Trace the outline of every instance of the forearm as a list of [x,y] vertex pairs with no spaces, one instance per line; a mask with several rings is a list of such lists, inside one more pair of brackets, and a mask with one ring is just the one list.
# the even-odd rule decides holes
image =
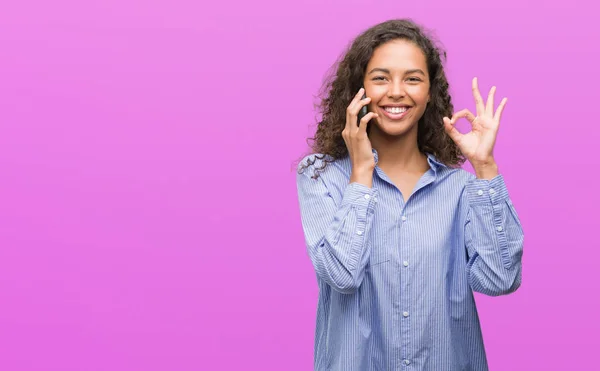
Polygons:
[[[346,188],[339,206],[334,205],[330,197],[317,197],[317,193],[304,186],[300,189],[302,221],[308,252],[318,277],[326,282],[336,290],[343,293],[352,293],[360,286],[369,254],[367,240],[371,227],[374,209],[376,202],[377,190],[358,183],[351,183]],[[308,191],[303,196],[302,190]],[[313,182],[308,185],[313,186]]]
[[490,180],[478,179],[471,181],[467,186],[466,190],[469,203],[469,214],[465,229],[465,241],[469,255],[468,267],[469,281],[473,290],[488,295],[494,296],[507,294],[513,292],[521,285],[521,263],[524,235],[520,222],[510,199],[502,176],[496,176]]

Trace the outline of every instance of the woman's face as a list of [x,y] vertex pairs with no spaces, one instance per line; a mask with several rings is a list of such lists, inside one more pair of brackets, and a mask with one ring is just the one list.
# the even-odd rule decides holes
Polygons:
[[389,135],[396,136],[405,134],[410,131],[417,129],[417,123],[424,113],[429,97],[430,82],[427,68],[426,57],[420,48],[410,41],[396,39],[381,45],[375,49],[366,69],[364,81],[365,94],[372,99],[368,109],[380,116],[373,121],[380,130]]

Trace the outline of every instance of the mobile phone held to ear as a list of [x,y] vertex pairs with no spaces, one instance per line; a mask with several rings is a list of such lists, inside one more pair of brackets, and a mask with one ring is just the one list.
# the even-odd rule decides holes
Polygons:
[[[360,109],[360,110],[358,114],[358,120],[357,125],[360,126],[360,122],[363,117],[367,115],[368,111],[368,109],[367,104]],[[364,93],[362,98],[360,99],[365,99],[366,97],[366,93]]]

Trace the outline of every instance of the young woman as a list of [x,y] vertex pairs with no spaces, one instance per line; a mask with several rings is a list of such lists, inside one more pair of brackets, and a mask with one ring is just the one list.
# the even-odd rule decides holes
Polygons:
[[[316,272],[319,289],[315,343],[315,370],[331,371],[406,370],[451,371],[488,369],[473,291],[492,296],[510,294],[520,286],[523,231],[493,155],[493,149],[506,99],[495,108],[493,87],[485,100],[481,97],[476,78],[472,83],[476,114],[466,110],[454,113],[442,62],[443,53],[418,25],[409,20],[392,20],[372,27],[357,37],[338,65],[336,75],[325,86],[326,94],[322,102],[322,118],[317,128],[311,155],[304,157],[298,169],[297,182],[302,222],[308,253]],[[465,117],[473,127],[469,133],[461,134],[453,125]],[[465,159],[473,165],[475,175],[460,168]],[[359,119],[359,111],[366,106],[369,113]]]

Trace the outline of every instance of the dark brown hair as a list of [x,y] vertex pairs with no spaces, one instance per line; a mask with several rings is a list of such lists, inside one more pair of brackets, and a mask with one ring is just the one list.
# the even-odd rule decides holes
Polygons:
[[[391,40],[400,39],[412,42],[422,50],[426,58],[428,71],[430,78],[430,100],[424,113],[418,124],[418,147],[421,152],[431,153],[441,162],[449,166],[460,166],[466,161],[458,147],[446,133],[443,124],[443,116],[452,117],[453,107],[449,91],[449,85],[443,68],[442,59],[446,60],[446,53],[432,41],[432,37],[426,34],[423,28],[408,18],[383,22],[366,30],[355,39],[347,50],[331,68],[336,71],[326,79],[321,89],[319,109],[322,118],[319,123],[314,137],[307,140],[312,152],[322,154],[319,158],[323,160],[323,165],[317,171],[323,171],[328,163],[349,155],[341,134],[346,124],[346,108],[362,85],[367,65],[377,47]],[[302,164],[299,169],[300,173],[315,162],[309,160],[309,164]],[[316,171],[313,177],[319,177]]]

